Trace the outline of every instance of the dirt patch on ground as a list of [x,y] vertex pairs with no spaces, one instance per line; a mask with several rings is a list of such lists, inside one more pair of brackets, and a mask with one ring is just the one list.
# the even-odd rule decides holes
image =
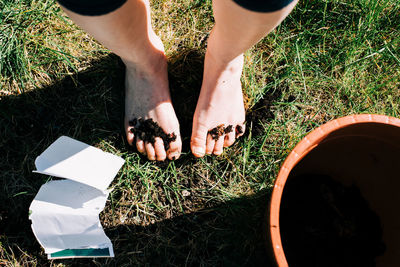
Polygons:
[[382,240],[382,229],[379,217],[370,209],[368,204],[361,194],[359,189],[354,185],[346,187],[327,176],[319,175],[304,175],[288,180],[282,198],[280,220],[282,243],[289,266],[305,266],[309,267],[318,266],[334,267],[353,266],[375,266],[375,258],[385,252],[385,246]]
[[168,134],[163,131],[163,129],[152,119],[135,118],[128,122],[131,127],[130,131],[135,135],[135,138],[139,138],[145,142],[148,142],[154,145],[156,137],[160,137],[163,141],[166,152],[169,148],[171,142],[175,141],[177,137],[175,133],[170,133]]

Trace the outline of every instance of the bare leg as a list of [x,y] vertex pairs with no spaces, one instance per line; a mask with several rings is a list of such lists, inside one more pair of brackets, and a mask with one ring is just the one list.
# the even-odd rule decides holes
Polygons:
[[166,133],[175,133],[177,137],[176,141],[172,142],[168,151],[165,151],[163,142],[161,138],[156,138],[154,146],[150,143],[145,143],[136,137],[136,146],[139,152],[147,154],[149,160],[163,160],[167,157],[171,159],[179,157],[182,145],[179,130],[179,124],[172,105],[168,86],[167,65],[162,42],[156,35],[151,27],[150,8],[147,0],[128,0],[124,5],[115,11],[105,15],[97,16],[83,16],[63,8],[69,17],[101,43],[121,57],[126,66],[125,117],[125,129],[128,142],[133,145],[134,137],[127,122],[134,118],[151,118],[158,123]]
[[[207,132],[218,125],[240,125],[244,132],[245,113],[240,79],[243,66],[243,53],[276,27],[290,12],[296,4],[295,1],[279,11],[265,13],[253,12],[245,9],[230,0],[213,0],[214,15],[216,23],[210,35],[205,59],[203,81],[199,98],[194,116],[191,141],[191,149],[193,154],[198,157],[202,157],[205,153],[219,155],[223,152],[223,148],[232,145],[235,140],[235,130],[222,136],[216,141]],[[237,136],[244,134],[239,132]]]

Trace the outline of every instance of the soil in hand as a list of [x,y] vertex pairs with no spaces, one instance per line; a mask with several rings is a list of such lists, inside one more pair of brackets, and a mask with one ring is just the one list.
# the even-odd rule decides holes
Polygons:
[[347,187],[335,181],[331,177],[311,174],[299,176],[288,180],[283,193],[280,214],[280,227],[283,247],[289,266],[298,267],[314,267],[318,266],[331,267],[359,267],[375,266],[375,258],[383,254],[385,250],[385,246],[382,240],[382,229],[379,217],[370,209],[368,204],[361,194],[359,189],[354,185]]
[[148,119],[139,118],[139,119],[135,118],[128,122],[131,127],[130,131],[134,134],[135,138],[139,138],[145,142],[148,142],[154,145],[156,137],[160,137],[163,141],[166,152],[170,147],[170,143],[176,140],[176,134],[174,133],[166,134],[163,130],[152,118]]

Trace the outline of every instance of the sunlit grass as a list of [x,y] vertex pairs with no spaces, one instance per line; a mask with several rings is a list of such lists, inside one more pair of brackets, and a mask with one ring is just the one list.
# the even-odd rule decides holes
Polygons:
[[[0,1],[0,156],[0,229],[6,229],[0,235],[0,265],[31,266],[47,264],[44,253],[34,238],[27,217],[27,208],[46,177],[31,173],[35,157],[61,135],[67,135],[123,157],[126,163],[112,184],[113,189],[101,218],[103,225],[113,242],[117,255],[115,259],[78,262],[84,264],[127,266],[138,265],[243,265],[263,262],[263,241],[260,233],[268,196],[281,164],[296,144],[311,130],[332,119],[355,113],[375,113],[400,116],[400,4],[397,0],[377,1],[369,0],[347,1],[301,1],[290,16],[275,30],[246,53],[242,82],[248,116],[247,134],[220,156],[195,159],[187,147],[191,129],[191,117],[202,78],[202,57],[205,52],[208,34],[213,24],[211,1],[160,1],[152,1],[153,26],[165,45],[168,59],[171,89],[181,126],[185,146],[181,158],[175,162],[156,163],[148,161],[127,146],[123,130],[123,68],[119,60],[72,23],[53,1]],[[78,261],[61,261],[50,264],[73,265]]]

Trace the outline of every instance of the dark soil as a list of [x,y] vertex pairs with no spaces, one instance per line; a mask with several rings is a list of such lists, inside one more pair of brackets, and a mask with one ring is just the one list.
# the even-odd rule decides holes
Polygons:
[[[224,124],[220,124],[222,125],[219,125],[208,132],[211,136],[213,140],[218,140],[220,136],[221,136],[225,133],[225,129]],[[231,125],[226,128],[230,127],[232,130],[232,125]]]
[[[227,134],[233,131],[233,125],[229,125],[226,127],[224,127],[224,124],[222,124],[215,127],[208,132],[211,136],[213,140],[218,140],[221,135]],[[243,133],[243,131],[242,126],[238,125],[235,128],[235,130],[236,136]]]
[[242,134],[243,132],[242,126],[238,125],[237,124],[236,131],[236,135]]
[[224,133],[227,134],[233,131],[233,125],[231,125],[227,126],[224,130]]
[[361,194],[359,189],[354,185],[347,187],[327,176],[310,174],[296,177],[288,180],[282,198],[280,217],[280,223],[282,243],[289,266],[294,267],[302,266],[345,267],[362,267],[375,266],[375,258],[385,252],[385,246],[382,240],[382,229],[379,217],[370,209],[368,204]]
[[168,134],[163,131],[163,129],[152,119],[135,118],[128,122],[131,127],[130,131],[135,135],[135,138],[139,138],[145,142],[148,142],[154,145],[156,137],[160,137],[163,141],[166,152],[170,148],[170,143],[176,140],[176,133],[170,133]]

